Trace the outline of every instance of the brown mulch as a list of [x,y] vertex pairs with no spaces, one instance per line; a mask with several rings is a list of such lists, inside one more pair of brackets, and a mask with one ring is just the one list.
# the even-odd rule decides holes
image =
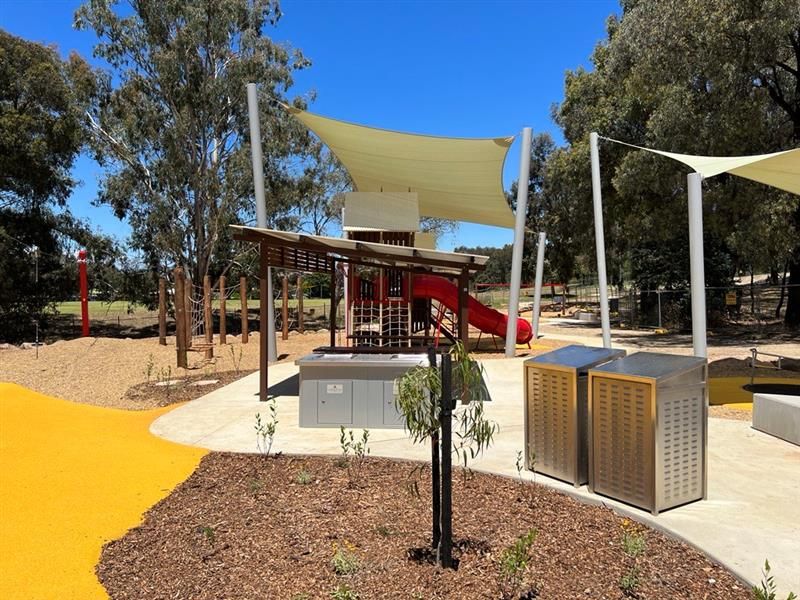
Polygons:
[[128,389],[123,399],[128,404],[127,408],[134,409],[150,409],[193,400],[250,374],[255,370],[215,372],[209,369],[206,373],[179,378],[170,378],[163,374],[156,375],[149,381],[134,386]]
[[[750,359],[724,358],[709,363],[708,369],[709,377],[750,377],[752,370],[749,363]],[[800,378],[800,361],[787,359],[782,362],[782,370],[767,368],[757,368],[754,373],[756,378],[763,377],[788,378],[793,379]],[[777,362],[771,362],[764,361],[759,364],[776,366]]]
[[[349,486],[347,472],[333,457],[266,457],[216,453],[207,456],[192,476],[146,514],[143,524],[105,546],[96,572],[112,599],[142,598],[243,599],[329,598],[332,590],[343,584],[356,592],[361,600],[380,598],[471,599],[500,597],[499,561],[502,551],[530,529],[538,530],[523,588],[514,597],[553,599],[578,598],[623,599],[619,581],[632,565],[620,547],[624,520],[609,509],[586,505],[551,489],[493,475],[477,474],[465,481],[454,476],[454,538],[458,570],[444,570],[430,564],[430,511],[428,471],[421,478],[419,499],[407,492],[408,475],[415,463],[368,458],[359,485]],[[636,599],[749,599],[749,590],[729,572],[688,546],[641,525],[647,548],[638,560],[639,578]],[[358,567],[351,575],[336,575],[331,562],[336,548],[343,548],[354,556]],[[310,473],[310,483],[299,483],[298,473]]]

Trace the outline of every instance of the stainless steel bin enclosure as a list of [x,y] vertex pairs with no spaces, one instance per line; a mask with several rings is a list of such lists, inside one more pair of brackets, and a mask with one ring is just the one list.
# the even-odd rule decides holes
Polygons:
[[395,405],[396,386],[394,382],[412,367],[428,365],[427,355],[419,354],[311,354],[295,361],[299,368],[299,427],[315,427],[387,429],[403,429],[404,420]]
[[589,371],[589,403],[591,430],[589,486],[590,490],[648,510],[655,514],[660,511],[706,497],[707,483],[707,362],[705,358],[640,352]]
[[[530,470],[534,467],[536,471],[580,486],[588,481],[588,370],[593,367],[624,356],[625,350],[570,345],[527,360],[524,364],[525,380],[524,427],[525,467]],[[531,464],[531,453],[535,453],[535,465]]]

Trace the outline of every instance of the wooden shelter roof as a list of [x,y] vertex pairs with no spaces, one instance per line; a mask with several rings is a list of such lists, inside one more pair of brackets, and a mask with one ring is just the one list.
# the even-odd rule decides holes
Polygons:
[[459,274],[463,271],[475,272],[484,270],[488,257],[484,256],[346,239],[246,226],[232,225],[237,231],[235,239],[265,244],[269,249],[268,256],[269,266],[306,271],[329,272],[333,262],[348,262],[410,270],[427,270],[439,273]]

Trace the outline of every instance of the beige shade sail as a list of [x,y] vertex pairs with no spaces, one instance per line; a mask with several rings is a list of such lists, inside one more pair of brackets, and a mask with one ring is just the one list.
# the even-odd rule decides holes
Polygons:
[[730,157],[721,157],[699,156],[669,152],[647,148],[608,138],[603,139],[662,155],[684,163],[706,179],[725,172],[755,181],[796,194],[800,195],[800,148],[768,154],[748,156]]
[[502,182],[502,170],[506,155],[515,137],[479,139],[450,138],[411,134],[367,127],[328,118],[290,107],[285,108],[318,136],[332,150],[348,171],[358,192],[414,192],[418,194],[420,215],[504,227],[514,227],[514,216],[506,200]]

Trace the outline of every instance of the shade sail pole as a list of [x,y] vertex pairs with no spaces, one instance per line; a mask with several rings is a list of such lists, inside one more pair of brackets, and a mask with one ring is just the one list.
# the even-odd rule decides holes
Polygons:
[[[256,214],[258,228],[268,228],[263,174],[263,160],[256,83],[247,83],[248,114],[249,118],[252,164],[254,184]],[[266,270],[267,276],[267,313],[269,317],[267,321],[267,344],[268,352],[267,361],[276,363],[277,357],[274,318],[274,306],[271,271],[271,267]],[[260,303],[265,299],[261,298]]]
[[692,173],[687,176],[688,188],[689,243],[690,255],[690,274],[693,352],[695,356],[707,357],[706,310],[704,266],[703,229],[702,196],[702,175],[698,173]]
[[512,257],[510,291],[506,337],[505,353],[506,357],[514,357],[516,348],[517,326],[521,278],[521,270],[524,246],[525,224],[527,212],[527,205],[531,139],[531,128],[526,126],[523,130],[521,149],[520,164],[516,205],[515,228]]
[[611,348],[611,340],[606,265],[602,203],[598,137],[597,132],[590,132],[590,141],[591,171],[596,249],[597,267],[600,301],[601,321],[603,345],[606,348]]
[[537,254],[534,299],[532,322],[533,339],[536,340],[539,336],[539,322],[541,303],[541,294],[543,279],[543,274],[546,236],[546,232],[540,232],[538,237]]

